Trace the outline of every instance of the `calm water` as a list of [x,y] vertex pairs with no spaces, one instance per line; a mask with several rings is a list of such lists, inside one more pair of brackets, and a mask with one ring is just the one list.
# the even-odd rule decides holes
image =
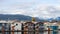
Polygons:
[[[21,34],[21,32],[15,32],[15,34]],[[43,34],[48,34],[48,32],[44,32]],[[53,34],[52,30],[50,33],[51,34]],[[59,32],[56,34],[60,34],[60,30]]]
[[[14,34],[23,34],[20,32],[14,32]],[[50,34],[53,34],[53,31],[50,31]],[[48,32],[44,32],[43,34],[48,34]],[[59,30],[57,34],[60,34],[60,32]],[[0,34],[2,34],[1,31]],[[11,34],[12,34],[12,33],[11,32]],[[41,33],[40,32],[40,34],[41,34]]]

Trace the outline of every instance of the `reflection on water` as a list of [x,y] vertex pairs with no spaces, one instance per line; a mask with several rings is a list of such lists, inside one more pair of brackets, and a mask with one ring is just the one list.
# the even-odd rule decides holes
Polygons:
[[13,34],[23,34],[20,32],[16,32]]
[[[16,32],[13,34],[23,34],[20,32]],[[43,34],[48,34],[48,32],[44,32]],[[53,31],[51,31],[50,34],[53,34]],[[60,31],[57,33],[60,34]],[[41,33],[40,32],[40,34],[41,34]]]
[[[41,33],[40,34],[48,34],[48,31],[45,32],[42,32],[42,33],[41,32],[38,32],[37,34]],[[22,32],[14,32],[14,34],[22,34]],[[50,31],[50,34],[54,34],[53,31]],[[5,34],[10,34],[9,32],[5,32]],[[60,31],[57,31],[58,33],[57,34],[60,34]],[[2,34],[3,32],[0,32],[0,34]],[[11,33],[12,34],[12,33]],[[56,34],[56,33],[55,34]]]

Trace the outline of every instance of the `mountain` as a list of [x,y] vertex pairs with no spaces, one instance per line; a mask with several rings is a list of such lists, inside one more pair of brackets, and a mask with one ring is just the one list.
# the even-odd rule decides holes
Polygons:
[[12,20],[16,19],[19,20],[30,20],[31,22],[32,17],[23,15],[17,15],[5,14],[0,14],[0,20],[9,20],[7,19]]
[[[24,15],[18,14],[14,15],[10,14],[0,14],[0,20],[20,20],[27,21],[25,20],[30,21],[32,20],[32,18],[33,17]],[[35,17],[36,21],[42,21],[44,20],[37,18],[39,17]]]
[[[20,20],[27,21],[25,20],[31,21],[33,19],[31,18],[33,17],[24,15],[18,14],[14,15],[10,14],[0,14],[0,20]],[[41,22],[45,21],[49,21],[49,22],[53,20],[55,19],[52,18],[47,19],[35,17],[36,21],[43,21]],[[60,17],[56,17],[58,18],[55,18],[56,21],[60,21]]]
[[54,19],[55,18],[53,18],[46,19],[50,22],[54,20]]
[[59,21],[60,21],[60,17],[58,17],[54,20]]

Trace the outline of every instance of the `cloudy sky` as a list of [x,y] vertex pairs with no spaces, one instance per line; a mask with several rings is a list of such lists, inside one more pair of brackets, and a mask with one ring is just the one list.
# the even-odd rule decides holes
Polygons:
[[34,17],[44,17],[45,18],[56,17],[60,16],[60,0],[0,0],[0,14],[19,14],[26,15]]

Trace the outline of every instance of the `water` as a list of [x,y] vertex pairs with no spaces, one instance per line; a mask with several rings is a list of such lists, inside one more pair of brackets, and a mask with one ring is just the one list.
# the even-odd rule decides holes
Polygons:
[[[19,32],[15,32],[15,34],[22,34]],[[43,34],[48,34],[48,32],[44,32]],[[52,30],[50,33],[51,34],[53,34]],[[60,34],[60,31],[57,33]]]

